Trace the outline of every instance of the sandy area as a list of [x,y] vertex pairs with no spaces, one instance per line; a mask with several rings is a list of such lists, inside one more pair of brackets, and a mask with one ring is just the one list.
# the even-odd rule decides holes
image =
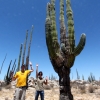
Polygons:
[[[96,90],[96,92],[92,93],[80,93],[80,90],[73,88],[72,89],[72,93],[74,97],[74,100],[100,100],[100,93],[99,92],[100,90]],[[59,89],[52,89],[51,90],[47,90],[43,91],[45,92],[45,100],[59,100]],[[5,89],[3,88],[1,92],[0,90],[0,100],[5,100],[5,98],[8,98],[8,100],[13,100],[13,96],[15,89]],[[26,100],[34,100],[35,93],[35,89],[33,88],[29,88],[26,93]],[[40,96],[39,99],[37,100],[40,100]]]

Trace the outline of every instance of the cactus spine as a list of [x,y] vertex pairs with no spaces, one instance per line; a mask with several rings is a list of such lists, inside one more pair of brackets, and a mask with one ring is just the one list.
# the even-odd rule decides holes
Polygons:
[[85,45],[86,38],[85,34],[82,34],[81,37],[79,44],[76,47],[75,44],[75,36],[73,16],[73,12],[72,12],[70,0],[66,0],[66,7],[67,25],[67,30],[65,26],[64,13],[64,0],[60,0],[60,43],[59,45],[58,39],[56,27],[55,4],[55,0],[51,0],[51,2],[47,4],[47,14],[45,26],[46,40],[47,47],[48,49],[49,57],[53,66],[54,70],[58,73],[59,77],[60,93],[60,99],[58,100],[73,100],[73,95],[71,94],[70,83],[70,69],[73,65],[75,60],[75,57],[80,54],[83,49]]

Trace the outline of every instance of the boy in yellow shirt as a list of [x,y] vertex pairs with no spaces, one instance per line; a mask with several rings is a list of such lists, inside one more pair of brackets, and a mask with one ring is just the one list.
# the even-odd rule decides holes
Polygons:
[[[21,67],[21,71],[15,72],[17,73],[13,76],[12,81],[15,81],[17,79],[16,87],[15,94],[15,99],[13,100],[25,100],[26,91],[27,79],[28,75],[32,72],[34,71],[32,67],[32,63],[30,63],[31,70],[25,70],[25,67],[27,66],[23,65]],[[21,98],[20,99],[20,97],[21,97]]]

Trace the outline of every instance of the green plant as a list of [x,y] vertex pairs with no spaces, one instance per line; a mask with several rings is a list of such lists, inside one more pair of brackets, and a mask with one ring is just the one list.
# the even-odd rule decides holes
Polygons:
[[26,59],[26,70],[28,70],[29,61],[30,51],[31,44],[32,40],[33,28],[33,24],[31,30],[30,35],[30,39],[28,47],[28,51]]
[[[31,44],[32,40],[33,28],[33,24],[31,30],[30,35],[30,39],[28,47],[28,53],[26,59],[26,70],[28,70],[29,63],[30,51]],[[28,77],[31,75],[29,74],[27,78],[27,84],[26,88],[28,88]]]
[[7,85],[11,82],[10,72],[10,68],[11,66],[12,60],[11,60],[8,68],[6,76],[5,81]]
[[81,79],[80,78],[80,77],[76,68],[77,80]]
[[91,72],[90,75],[88,78],[88,80],[90,83],[95,81],[95,77]]
[[51,81],[52,80],[56,80],[58,78],[52,74],[51,73],[51,77],[49,77]]
[[[55,0],[51,0],[51,2],[47,4],[47,14],[45,26],[46,40],[47,47],[49,55],[49,57],[55,71],[56,72],[58,73],[59,79],[60,91],[60,95],[59,100],[73,100],[73,95],[71,94],[70,83],[70,68],[73,66],[74,62],[76,56],[80,54],[84,47],[86,38],[85,34],[82,34],[81,37],[79,44],[76,47],[75,44],[74,25],[72,9],[71,8],[70,0],[66,0],[66,4],[67,8],[66,13],[67,11],[67,30],[69,31],[66,31],[66,29],[64,21],[64,0],[60,0],[60,43],[59,45],[58,35],[57,37],[56,22],[55,5]],[[67,37],[66,35],[67,32]]]
[[84,80],[84,76],[82,74],[82,80]]
[[0,74],[1,74],[2,68],[4,63],[6,59],[7,54],[6,54],[1,66],[0,70]]
[[20,50],[18,62],[18,66],[16,70],[16,72],[20,70],[20,65],[22,53],[22,50],[23,44],[20,45]]
[[24,45],[24,49],[22,57],[22,66],[24,63],[25,56],[26,48],[27,41],[28,35],[28,29],[26,32],[26,36]]

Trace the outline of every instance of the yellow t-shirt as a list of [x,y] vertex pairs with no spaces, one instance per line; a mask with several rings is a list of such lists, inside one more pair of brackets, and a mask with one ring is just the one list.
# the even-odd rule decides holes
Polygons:
[[26,83],[27,77],[30,72],[30,70],[25,70],[25,72],[21,72],[21,71],[16,72],[16,75],[15,73],[14,78],[18,79],[17,80],[16,88],[17,87],[27,86],[26,85]]

